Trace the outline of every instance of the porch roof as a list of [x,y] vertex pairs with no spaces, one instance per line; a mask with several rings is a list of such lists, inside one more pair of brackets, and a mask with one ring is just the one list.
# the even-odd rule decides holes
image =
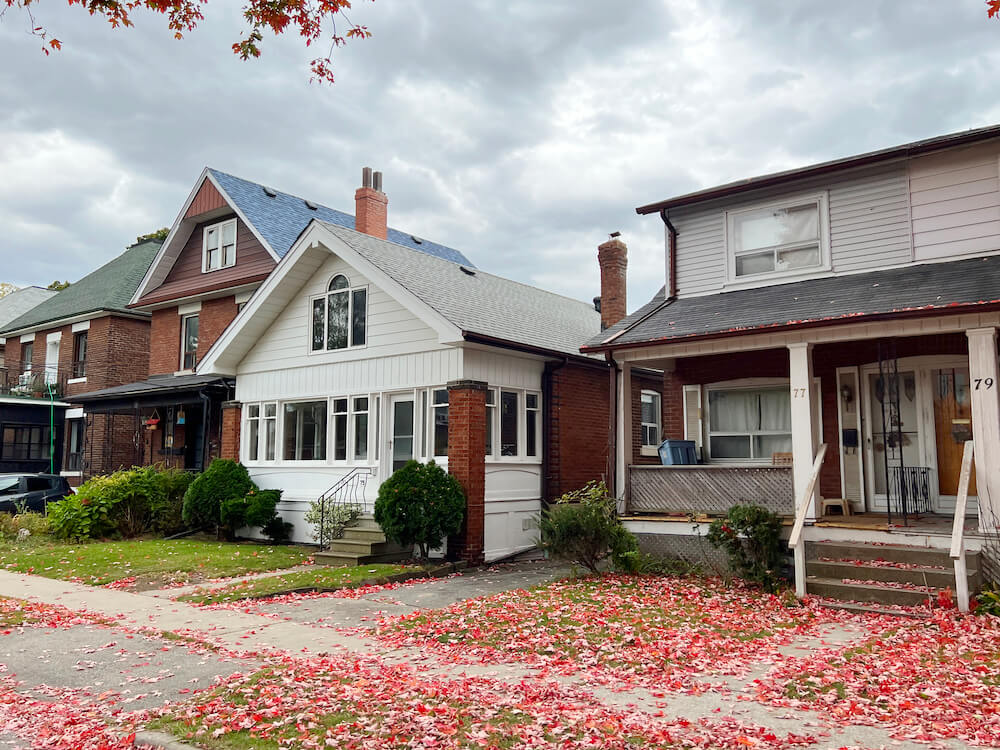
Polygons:
[[93,410],[99,411],[106,407],[110,408],[125,405],[132,409],[135,405],[157,405],[170,402],[180,402],[186,399],[197,402],[200,392],[215,389],[227,389],[232,387],[233,379],[216,375],[203,375],[195,374],[177,375],[167,374],[154,376],[146,380],[107,388],[70,397],[74,403],[81,403]]
[[702,338],[714,338],[758,331],[833,325],[862,319],[899,317],[933,311],[959,312],[964,308],[1000,304],[1000,256],[990,256],[962,260],[914,265],[859,274],[837,275],[777,285],[735,290],[709,295],[666,300],[662,288],[650,302],[582,347],[583,352],[596,352]]

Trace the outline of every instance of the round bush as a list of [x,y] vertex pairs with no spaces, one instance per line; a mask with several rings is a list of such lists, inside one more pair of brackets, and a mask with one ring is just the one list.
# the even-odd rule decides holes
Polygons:
[[191,527],[209,530],[218,528],[222,522],[222,508],[224,503],[231,503],[236,500],[242,501],[250,491],[256,489],[245,467],[237,462],[229,459],[215,459],[208,468],[191,482],[184,495],[182,516],[185,523]]
[[617,515],[615,500],[603,482],[590,482],[581,489],[566,493],[548,510],[542,513],[539,523],[541,535],[540,545],[554,556],[583,566],[593,573],[598,573],[601,561],[610,556],[615,568],[624,572],[636,572],[639,562],[637,539],[622,525]]
[[466,501],[465,494],[457,480],[434,462],[423,464],[411,459],[380,486],[373,515],[387,538],[405,547],[417,546],[421,558],[427,559],[430,549],[440,548],[448,536],[459,531],[464,517]]

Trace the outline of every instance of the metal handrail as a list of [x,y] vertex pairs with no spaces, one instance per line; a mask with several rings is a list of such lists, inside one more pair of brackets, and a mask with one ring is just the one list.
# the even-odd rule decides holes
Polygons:
[[954,514],[950,553],[953,563],[955,572],[957,605],[961,612],[969,612],[969,596],[967,572],[964,544],[964,532],[966,509],[974,455],[974,442],[970,440],[964,443],[963,454]]
[[811,471],[809,479],[801,494],[796,499],[796,512],[795,521],[789,539],[789,547],[794,551],[796,595],[803,598],[806,594],[805,553],[805,548],[802,542],[802,534],[808,510],[813,505],[809,501],[813,495],[827,449],[827,444],[823,443],[819,447]]
[[320,505],[320,524],[319,543],[322,550],[325,546],[325,525],[327,504],[332,502],[334,507],[338,505],[354,505],[360,507],[357,494],[359,488],[366,486],[368,477],[372,475],[373,471],[371,467],[356,467],[342,477],[331,487],[322,494],[317,500]]

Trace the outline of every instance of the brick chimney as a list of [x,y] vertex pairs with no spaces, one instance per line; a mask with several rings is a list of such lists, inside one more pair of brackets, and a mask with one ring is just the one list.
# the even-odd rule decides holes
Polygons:
[[363,167],[362,186],[356,190],[355,198],[356,202],[355,223],[355,230],[384,240],[387,239],[387,210],[388,198],[382,191],[382,173],[377,171],[373,173],[371,167]]
[[598,246],[598,258],[601,271],[601,294],[599,301],[595,300],[595,305],[601,313],[602,329],[611,327],[626,316],[627,245],[619,238],[619,232],[614,232],[609,240]]

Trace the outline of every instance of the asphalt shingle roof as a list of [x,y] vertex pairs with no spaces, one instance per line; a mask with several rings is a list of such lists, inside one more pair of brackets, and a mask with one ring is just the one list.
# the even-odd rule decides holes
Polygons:
[[34,286],[29,286],[14,291],[0,299],[0,330],[4,329],[10,323],[47,299],[55,295],[56,291]]
[[[596,348],[619,347],[654,342],[666,343],[683,339],[777,328],[841,322],[868,317],[1000,303],[1000,257],[991,256],[964,260],[914,265],[859,274],[842,275],[695,297],[680,298],[664,306],[663,289],[651,301],[616,325],[589,340],[586,346]],[[603,344],[624,329],[622,334],[607,344]]]
[[7,324],[1,333],[35,327],[46,323],[92,312],[104,311],[136,313],[127,307],[161,245],[160,240],[137,243],[117,257]]
[[[316,209],[310,209],[303,198],[276,191],[273,197],[265,193],[262,185],[213,169],[208,169],[213,177],[226,192],[244,215],[280,257],[284,257],[300,234],[313,219],[351,229],[355,228],[355,216],[315,203]],[[472,264],[460,251],[390,228],[387,234],[390,241],[418,251],[468,266]]]
[[330,223],[323,222],[324,226],[379,269],[415,295],[462,331],[557,352],[579,355],[580,346],[600,330],[600,315],[591,305],[469,267],[460,265]]
[[205,385],[228,382],[226,378],[215,375],[188,374],[184,375],[163,374],[151,377],[147,380],[111,387],[74,396],[72,400],[82,402],[97,401],[128,396],[140,396],[165,392],[176,392],[197,389]]

